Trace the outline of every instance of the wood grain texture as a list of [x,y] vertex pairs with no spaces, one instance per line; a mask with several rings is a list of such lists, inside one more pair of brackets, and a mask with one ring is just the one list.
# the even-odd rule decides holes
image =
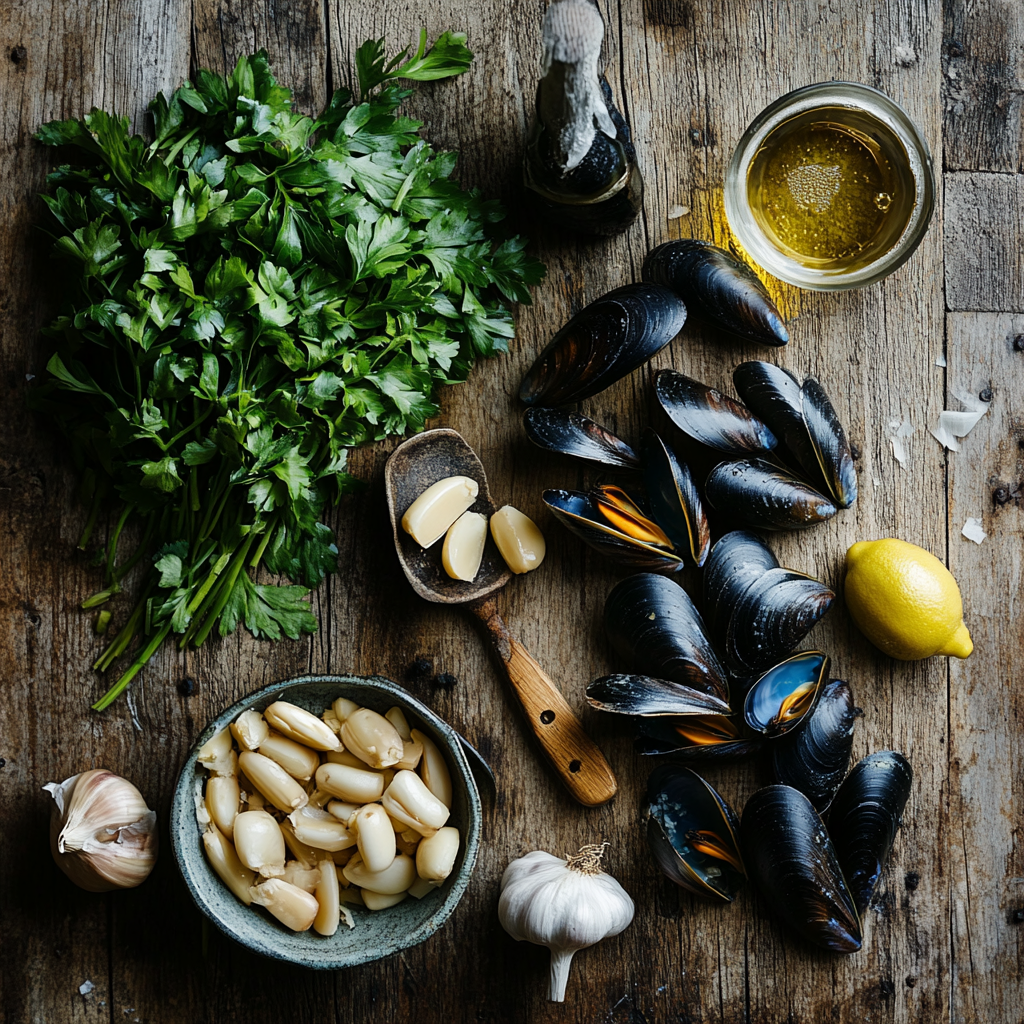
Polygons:
[[[643,219],[621,238],[584,244],[536,220],[523,196],[520,166],[538,73],[543,4],[387,0],[371,5],[329,0],[108,0],[104,3],[17,0],[0,11],[0,173],[6,186],[0,199],[0,440],[0,668],[7,692],[0,710],[0,910],[0,1020],[7,1024],[119,1021],[317,1024],[368,1020],[629,1022],[1018,1024],[1023,1017],[1019,824],[1024,815],[1017,680],[1023,666],[1019,622],[1024,357],[1011,343],[1024,329],[1020,255],[1020,7],[1012,0],[751,0],[604,0],[606,69],[620,108],[631,121],[648,190]],[[513,503],[545,528],[549,552],[542,570],[512,580],[496,599],[503,619],[550,674],[620,777],[620,795],[602,808],[580,809],[540,761],[482,639],[464,614],[416,598],[394,557],[381,476],[391,444],[355,453],[352,469],[369,483],[326,517],[338,535],[339,570],[313,598],[322,630],[305,641],[262,645],[241,634],[187,653],[164,649],[120,702],[101,716],[87,710],[105,686],[86,667],[99,645],[77,603],[95,587],[96,574],[73,549],[83,522],[70,467],[44,427],[22,412],[27,374],[40,374],[46,348],[37,336],[56,300],[46,244],[36,231],[48,155],[29,139],[39,122],[106,105],[140,119],[150,96],[203,66],[229,70],[239,55],[264,46],[303,111],[315,112],[333,88],[350,83],[354,50],[366,38],[384,36],[393,50],[412,42],[423,25],[430,35],[463,28],[478,58],[468,75],[419,87],[407,106],[437,146],[459,150],[460,181],[501,199],[549,270],[532,306],[518,309],[514,349],[444,394],[438,424],[456,427],[482,457],[496,504]],[[853,541],[896,534],[945,557],[960,580],[977,651],[968,662],[893,663],[866,644],[838,604],[807,639],[828,651],[861,708],[853,756],[884,748],[903,750],[915,768],[915,786],[859,954],[842,959],[809,949],[768,918],[763,902],[748,890],[730,908],[708,907],[658,875],[644,844],[638,810],[651,761],[638,756],[622,723],[585,705],[586,682],[617,669],[600,622],[605,595],[622,574],[552,522],[539,497],[545,486],[583,487],[598,474],[531,447],[519,424],[518,382],[542,345],[583,304],[637,277],[644,253],[662,240],[690,235],[730,244],[721,198],[724,169],[745,125],[767,102],[794,87],[835,77],[874,83],[906,106],[946,165],[945,202],[916,256],[885,282],[855,293],[820,295],[766,282],[791,320],[792,342],[777,358],[787,369],[821,378],[859,451],[860,500],[817,530],[771,540],[783,563],[819,576],[841,592],[843,553]],[[94,897],[74,889],[47,858],[44,783],[99,764],[131,777],[164,819],[186,749],[211,715],[257,686],[303,671],[377,673],[399,680],[470,739],[493,764],[500,788],[472,885],[451,920],[429,941],[388,960],[329,977],[254,958],[202,923],[166,850],[152,878],[136,891]],[[509,940],[495,919],[500,876],[509,859],[537,847],[563,854],[602,838],[612,843],[606,864],[636,900],[637,920],[623,935],[577,954],[564,1006],[545,1002],[548,952]],[[647,422],[669,431],[649,394],[652,373],[668,365],[727,390],[734,365],[766,353],[692,325],[647,367],[584,404],[583,412],[633,442]],[[926,431],[959,387],[994,390],[995,405],[958,453],[945,453]],[[768,776],[764,763],[711,770],[707,775],[737,809]],[[915,425],[905,468],[893,461],[888,437],[904,417]],[[406,669],[418,657],[459,679],[449,691]],[[978,548],[958,534],[967,515],[982,517],[990,537]],[[185,676],[198,684],[188,699],[174,687]]]

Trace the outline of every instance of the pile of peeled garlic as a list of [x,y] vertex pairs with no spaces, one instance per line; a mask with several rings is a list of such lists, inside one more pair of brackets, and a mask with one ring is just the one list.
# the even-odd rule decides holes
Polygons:
[[472,582],[479,571],[485,547],[488,528],[499,552],[511,571],[520,574],[536,569],[544,558],[546,547],[542,533],[531,519],[511,505],[505,505],[490,517],[470,510],[479,493],[478,482],[466,476],[451,476],[436,482],[419,495],[406,511],[401,520],[402,527],[422,548],[427,549],[443,537],[442,565],[452,579]]
[[349,928],[356,927],[347,904],[380,911],[409,897],[422,898],[444,882],[452,870],[461,843],[458,828],[446,826],[452,801],[451,779],[441,751],[423,732],[410,728],[401,710],[395,706],[383,715],[341,697],[319,717],[289,702],[276,701],[261,713],[250,708],[201,747],[197,760],[208,772],[204,793],[197,783],[196,808],[207,858],[222,881],[245,905],[260,904],[289,929],[334,935],[343,916]]

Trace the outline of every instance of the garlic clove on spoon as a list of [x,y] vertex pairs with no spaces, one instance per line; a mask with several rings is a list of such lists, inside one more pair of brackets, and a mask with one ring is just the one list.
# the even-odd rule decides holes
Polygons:
[[90,892],[101,892],[138,886],[148,877],[156,861],[158,842],[155,812],[150,810],[138,789],[127,780],[105,769],[92,769],[59,783],[48,783],[43,787],[54,799],[51,811],[51,848],[55,862],[76,885]]

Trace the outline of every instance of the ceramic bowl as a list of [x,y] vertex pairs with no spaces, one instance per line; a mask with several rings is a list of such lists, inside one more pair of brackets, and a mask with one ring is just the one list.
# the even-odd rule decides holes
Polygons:
[[[335,970],[383,958],[427,939],[443,925],[466,890],[476,862],[482,819],[479,792],[455,731],[398,685],[381,677],[305,676],[269,685],[229,707],[209,723],[190,752],[176,785],[171,809],[170,830],[175,858],[189,891],[202,912],[227,935],[256,953],[315,969]],[[195,796],[207,774],[195,759],[200,748],[210,737],[248,709],[262,710],[276,700],[287,700],[318,715],[341,696],[382,713],[394,706],[401,707],[410,725],[428,734],[445,754],[453,785],[453,804],[448,824],[458,827],[463,840],[453,871],[443,885],[422,899],[409,897],[389,909],[374,912],[350,906],[356,927],[350,930],[343,920],[334,936],[324,938],[313,931],[293,933],[260,908],[244,906],[224,885],[206,861],[195,811]]]

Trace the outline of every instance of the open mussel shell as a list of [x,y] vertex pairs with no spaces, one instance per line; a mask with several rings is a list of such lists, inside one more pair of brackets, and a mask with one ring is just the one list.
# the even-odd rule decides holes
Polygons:
[[849,883],[859,912],[863,913],[869,904],[892,847],[911,788],[913,774],[910,764],[902,754],[892,751],[883,751],[867,756],[857,764],[840,787],[829,812],[828,826],[843,872]]
[[649,777],[647,793],[647,837],[649,847],[663,873],[673,882],[702,897],[723,902],[731,902],[745,881],[745,872],[737,839],[738,823],[735,814],[713,787],[690,769],[673,765],[660,765]]
[[707,623],[714,633],[720,633],[728,619],[729,612],[747,589],[770,569],[779,567],[778,561],[769,548],[755,535],[747,531],[732,531],[719,538],[711,549],[704,567],[703,583],[704,601]]
[[770,346],[785,345],[789,339],[789,333],[782,317],[761,281],[750,267],[723,249],[701,240],[679,239],[662,244],[649,252],[642,266],[642,279],[670,287],[691,309],[692,313],[739,337]]
[[640,459],[628,444],[606,429],[580,413],[567,410],[532,407],[524,412],[523,423],[527,436],[534,444],[543,449],[612,468],[634,470],[640,468]]
[[638,720],[634,749],[642,755],[673,755],[675,761],[692,763],[727,762],[745,759],[760,751],[765,744],[763,738],[747,729],[740,718],[721,715],[698,715],[674,717],[646,717]]
[[818,464],[832,494],[841,508],[849,507],[857,498],[857,482],[852,450],[835,410],[819,382],[814,377],[807,377],[804,382],[801,391],[803,417],[817,458]]
[[743,858],[750,878],[767,902],[773,914],[814,944],[836,952],[851,953],[860,949],[862,935],[860,920],[832,843],[821,819],[806,796],[789,786],[773,785],[757,791],[747,803],[742,815],[739,833]]
[[543,492],[543,500],[561,523],[593,549],[613,560],[636,569],[663,572],[675,572],[683,567],[682,559],[665,548],[646,543],[621,532],[607,520],[591,495],[568,490],[550,489]]
[[724,649],[728,659],[735,668],[749,672],[760,671],[774,664],[798,645],[833,604],[836,594],[821,582],[804,574],[780,567],[767,570],[743,592],[726,614],[719,610],[717,622],[724,622]]
[[799,653],[772,667],[756,680],[747,693],[744,701],[743,716],[749,728],[770,738],[780,737],[796,728],[813,711],[830,664],[828,656],[819,651],[807,651]]
[[859,711],[854,706],[852,693],[846,682],[834,679],[823,685],[815,708],[801,726],[772,744],[773,765],[776,782],[801,790],[819,813],[824,813],[832,801],[846,774],[852,748],[854,727]]
[[641,445],[645,488],[653,517],[670,538],[677,551],[689,551],[698,567],[703,565],[710,549],[710,529],[700,496],[687,465],[678,459],[674,453],[654,431],[648,428],[644,432]]
[[642,675],[626,674],[616,674],[598,678],[588,685],[586,692],[588,702],[598,710],[636,716],[654,716],[727,715],[731,713],[730,705],[713,694],[669,681]]
[[662,369],[655,376],[654,385],[656,397],[662,408],[675,425],[688,436],[709,447],[739,455],[772,450],[778,442],[771,430],[746,407],[713,388],[674,370]]
[[831,518],[838,510],[833,502],[797,477],[761,459],[752,458],[719,463],[709,474],[705,486],[705,495],[712,508],[728,513],[737,520],[750,527],[769,530],[787,530],[808,528]]
[[686,317],[686,306],[668,289],[652,284],[633,284],[614,290],[585,307],[564,326],[541,353],[522,381],[519,397],[527,405],[552,406],[571,404],[595,395],[643,364],[672,340],[680,332]]
[[605,628],[614,650],[636,670],[651,677],[667,680],[715,695],[724,701],[728,699],[727,675],[708,637],[701,617],[688,594],[669,578],[642,572],[619,582],[608,595],[605,606]]

